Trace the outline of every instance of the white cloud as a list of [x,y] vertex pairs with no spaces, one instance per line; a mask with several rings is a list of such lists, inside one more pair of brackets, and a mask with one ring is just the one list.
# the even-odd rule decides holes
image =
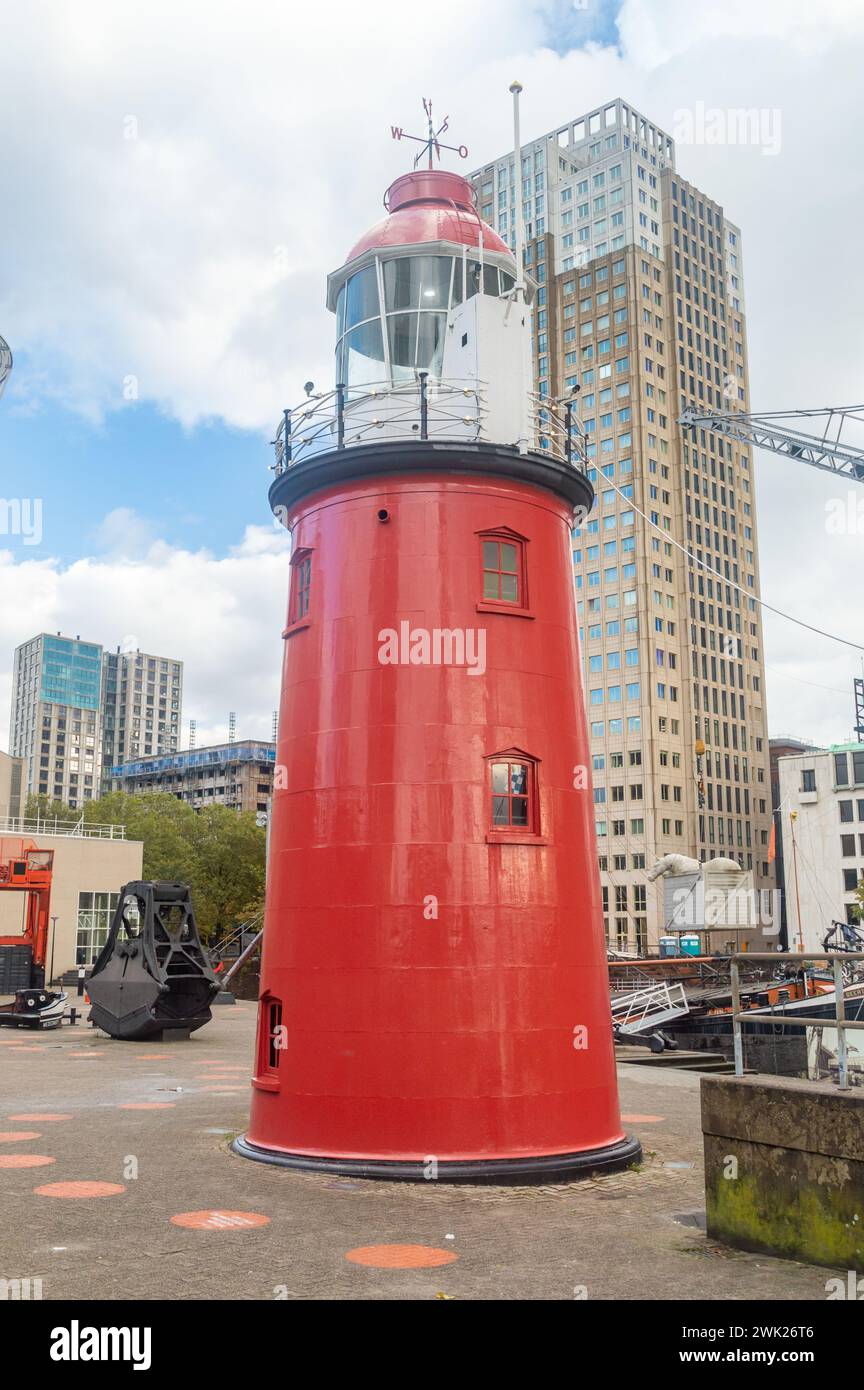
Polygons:
[[[133,644],[142,650],[185,660],[184,741],[188,733],[188,718],[196,718],[198,744],[226,739],[229,710],[237,711],[237,737],[270,737],[272,710],[276,709],[288,580],[289,537],[275,527],[248,527],[239,545],[222,558],[203,550],[191,552],[156,542],[137,560],[109,556],[81,560],[66,567],[53,560],[23,560],[16,564],[11,552],[0,552],[0,587],[5,599],[0,614],[0,650],[8,650],[39,631],[59,632],[112,646]],[[0,747],[6,747],[7,718],[11,700],[11,675],[5,671],[0,679]],[[129,624],[134,624],[135,638],[129,638]]]
[[[14,373],[1,408],[36,411],[44,398],[59,398],[91,419],[122,405],[128,385],[187,426],[214,417],[267,432],[307,379],[329,380],[333,324],[323,307],[324,279],[360,232],[379,216],[382,188],[405,167],[405,147],[389,141],[390,123],[420,128],[419,94],[431,95],[476,165],[502,152],[509,140],[509,81],[523,81],[523,130],[527,139],[616,94],[626,97],[668,130],[682,108],[757,108],[781,112],[783,144],[774,158],[748,146],[689,144],[677,152],[680,170],[722,203],[743,230],[753,402],[764,409],[861,399],[864,288],[858,243],[862,196],[859,93],[864,46],[864,9],[857,0],[728,0],[719,6],[688,0],[625,0],[618,18],[620,43],[558,54],[544,32],[558,0],[441,1],[431,12],[393,0],[300,7],[260,1],[241,12],[231,3],[92,0],[85,17],[61,0],[38,0],[17,12],[0,48],[0,88],[4,93],[4,266],[13,268],[0,292],[0,331],[32,364]],[[217,582],[212,602],[203,586],[193,590],[213,646],[200,671],[225,705],[252,700],[257,680],[223,700],[224,679],[239,680],[231,646],[212,624],[222,613],[233,638],[260,622],[256,587],[219,588],[234,566],[279,565],[279,555],[211,557],[161,549],[140,521],[134,536],[137,570],[110,555],[65,569],[25,557],[15,571],[17,637],[47,626],[121,636],[133,626],[144,644],[175,645],[191,674],[200,655],[198,621],[185,630],[160,576]],[[760,457],[758,475],[763,594],[815,624],[859,637],[860,536],[834,541],[824,530],[824,503],[839,490],[833,480],[794,463]],[[766,643],[768,665],[816,684],[769,673],[770,726],[828,739],[848,731],[852,700],[814,686],[849,687],[859,656],[771,618]],[[262,668],[260,646],[252,668],[272,682],[255,706],[260,724],[268,723],[278,653]],[[103,547],[132,523],[115,514],[98,541]],[[141,588],[163,599],[143,621]]]

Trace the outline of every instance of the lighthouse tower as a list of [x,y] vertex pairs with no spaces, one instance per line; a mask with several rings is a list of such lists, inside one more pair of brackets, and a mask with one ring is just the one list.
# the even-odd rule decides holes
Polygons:
[[385,197],[387,216],[360,239],[328,282],[327,302],[336,319],[336,388],[285,414],[269,501],[292,535],[253,1099],[248,1131],[233,1147],[247,1157],[292,1167],[380,1177],[502,1181],[571,1175],[626,1164],[640,1156],[638,1143],[622,1133],[617,1095],[571,554],[573,511],[590,509],[594,497],[574,446],[570,411],[531,396],[530,319],[532,294],[506,244],[478,216],[469,182],[454,173],[423,169],[397,179]]

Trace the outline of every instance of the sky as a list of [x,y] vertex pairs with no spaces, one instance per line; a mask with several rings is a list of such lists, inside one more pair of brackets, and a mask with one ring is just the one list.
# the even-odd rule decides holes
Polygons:
[[[522,82],[522,139],[531,139],[618,95],[679,138],[676,164],[742,227],[753,409],[772,410],[858,403],[864,395],[861,110],[864,8],[857,0],[622,0],[480,0],[411,7],[398,0],[300,6],[271,2],[89,0],[85,10],[61,0],[0,1],[0,88],[4,95],[0,331],[16,361],[0,406],[0,500],[20,499],[27,534],[13,534],[0,507],[0,744],[6,748],[13,646],[43,629],[156,652],[185,660],[184,733],[196,718],[198,744],[226,737],[229,709],[237,712],[238,737],[269,737],[277,695],[287,583],[287,536],[274,525],[267,504],[271,439],[282,408],[300,399],[304,382],[332,383],[333,319],[324,306],[325,276],[381,212],[383,190],[406,168],[406,147],[390,140],[391,124],[422,130],[421,98],[428,95],[470,152],[465,172],[503,153],[510,141],[510,81]],[[756,460],[762,596],[804,622],[864,645],[860,596],[864,487],[764,453]],[[829,744],[851,736],[853,676],[862,674],[861,653],[768,614],[764,625],[769,730]],[[758,139],[739,141],[728,113],[745,107],[761,113]],[[712,111],[721,112],[722,142],[708,141]]]

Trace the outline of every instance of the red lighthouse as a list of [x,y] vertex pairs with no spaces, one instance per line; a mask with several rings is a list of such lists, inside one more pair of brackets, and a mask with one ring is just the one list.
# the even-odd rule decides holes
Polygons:
[[633,1162],[640,1146],[622,1133],[617,1096],[570,543],[575,508],[591,508],[593,492],[572,446],[569,413],[530,395],[530,286],[505,243],[477,215],[470,185],[456,174],[426,169],[397,179],[384,199],[389,215],[360,240],[328,282],[328,306],[336,314],[336,389],[287,414],[269,500],[292,534],[291,582],[286,626],[253,1101],[248,1131],[234,1149],[248,1157],[287,1166],[369,1176],[503,1181],[590,1171]]

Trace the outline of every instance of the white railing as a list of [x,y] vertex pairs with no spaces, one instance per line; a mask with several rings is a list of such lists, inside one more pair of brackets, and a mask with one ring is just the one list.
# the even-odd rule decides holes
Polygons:
[[664,981],[644,988],[613,996],[611,1002],[613,1025],[621,1035],[636,1035],[650,1028],[656,1028],[662,1024],[684,1016],[690,1011],[683,984],[670,984]]
[[[369,383],[357,388],[338,385],[330,392],[313,395],[294,409],[285,409],[273,440],[276,461],[273,467],[277,475],[315,454],[348,448],[381,439],[398,440],[490,442],[488,426],[487,390],[483,381],[439,380],[423,370],[412,381]],[[559,401],[532,393],[528,393],[528,449],[585,469],[584,435],[572,401]]]
[[21,835],[49,835],[118,840],[126,840],[126,827],[121,824],[116,824],[85,822],[81,819],[75,820],[58,817],[43,817],[29,818],[8,816],[0,818],[0,834]]

